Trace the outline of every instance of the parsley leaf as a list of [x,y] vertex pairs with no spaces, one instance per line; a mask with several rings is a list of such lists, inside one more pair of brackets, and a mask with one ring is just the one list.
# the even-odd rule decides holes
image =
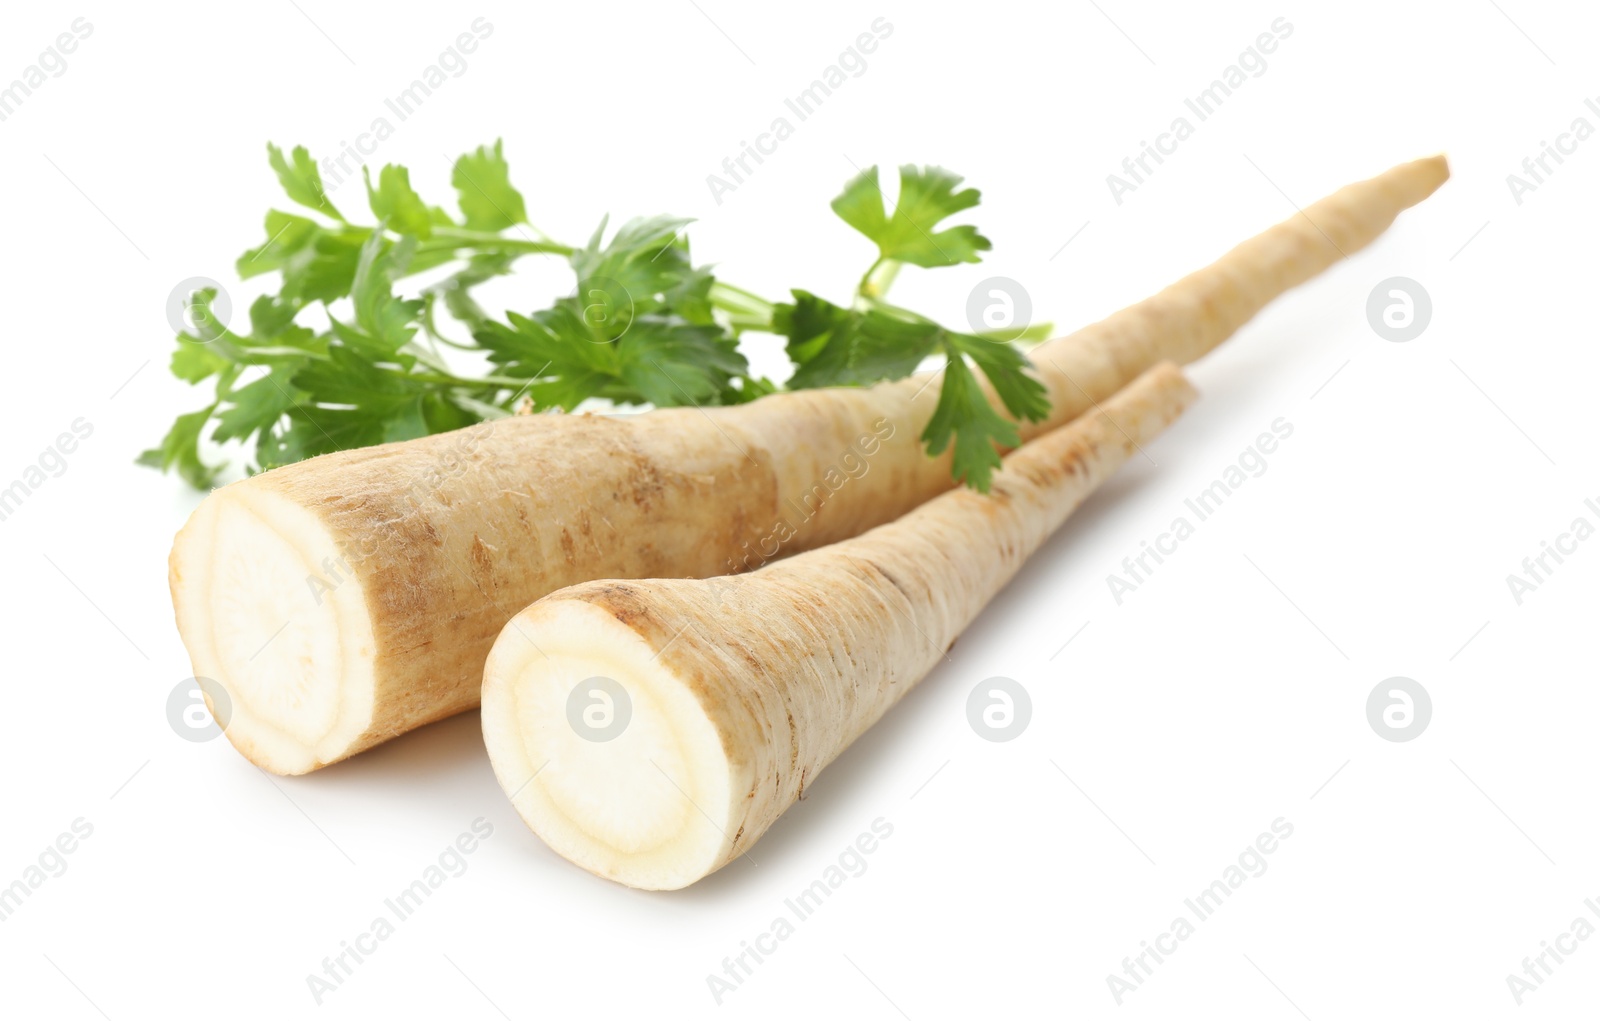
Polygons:
[[202,344],[193,342],[180,342],[179,346],[174,350],[170,365],[171,372],[177,378],[192,384],[197,384],[227,368],[231,364],[228,358]]
[[382,222],[386,222],[396,231],[423,239],[431,238],[433,225],[431,212],[411,186],[406,168],[391,164],[383,167],[379,175],[379,187],[374,190],[368,168],[362,167],[372,213]]
[[282,149],[268,142],[269,161],[287,195],[295,202],[341,221],[345,219],[327,197],[321,179],[320,172],[304,146],[296,146],[292,152],[292,163],[285,159]]
[[214,402],[201,410],[179,416],[159,445],[140,454],[136,463],[165,471],[176,469],[180,476],[196,489],[210,489],[220,471],[220,466],[209,466],[200,459],[198,447],[201,433],[217,406]]
[[218,442],[247,438],[258,431],[271,429],[286,415],[299,399],[304,399],[306,395],[293,388],[292,379],[297,365],[275,366],[269,373],[246,385],[230,391],[227,398],[231,406],[220,412],[212,438]]
[[348,346],[330,346],[327,358],[310,361],[293,376],[293,386],[315,395],[318,401],[363,410],[378,420],[389,416],[428,390],[427,385],[410,378],[405,371],[376,364]]
[[716,326],[693,324],[674,316],[646,315],[635,320],[631,329],[619,339],[617,349],[620,378],[637,401],[662,406],[697,405],[719,403],[719,396],[735,376],[741,376],[749,369],[735,342]]
[[954,439],[952,475],[981,492],[989,492],[993,470],[1001,466],[1001,458],[995,446],[1014,447],[1019,439],[1015,425],[993,409],[964,359],[952,355],[946,366],[937,405],[921,437],[930,456],[939,456]]
[[523,197],[509,182],[509,166],[503,156],[502,142],[497,139],[492,150],[484,146],[459,158],[452,169],[452,183],[458,192],[458,202],[468,229],[479,231],[496,232],[527,221]]
[[327,231],[319,229],[306,245],[289,257],[280,268],[283,280],[280,298],[298,303],[331,302],[349,294],[362,248],[370,233],[364,230]]
[[877,381],[901,378],[913,372],[921,361],[936,350],[944,332],[938,324],[919,318],[904,318],[876,309],[861,311],[842,308],[803,290],[795,290],[793,305],[778,305],[773,314],[773,331],[788,338],[787,350],[797,369],[787,384],[794,389],[841,385],[867,385]]
[[241,255],[236,264],[236,271],[242,279],[281,269],[290,259],[314,241],[323,230],[317,223],[307,218],[271,209],[265,218],[266,241],[260,246]]
[[939,230],[937,225],[949,216],[979,204],[980,194],[976,189],[954,190],[963,178],[941,168],[906,165],[900,168],[900,192],[893,213],[887,213],[876,166],[856,175],[831,205],[839,216],[878,245],[881,260],[894,260],[924,267],[942,267],[981,260],[977,252],[989,250],[993,245],[972,226],[965,225]]
[[994,443],[1011,448],[1019,440],[1014,424],[994,411],[966,361],[967,357],[982,371],[1011,415],[1036,421],[1048,416],[1049,404],[1046,388],[1026,372],[1028,360],[1012,345],[951,331],[916,314],[874,307],[864,310],[844,309],[807,292],[795,290],[795,304],[777,306],[773,315],[773,330],[789,339],[788,352],[798,367],[788,383],[791,388],[865,384],[908,376],[928,355],[943,351],[948,360],[937,406],[922,437],[931,456],[937,456],[955,439],[953,475],[983,492],[988,490],[993,469],[1001,464]]
[[943,339],[948,357],[937,406],[922,436],[929,454],[937,457],[954,437],[953,476],[981,492],[989,492],[993,471],[1003,463],[995,444],[1008,449],[1019,445],[1019,436],[1015,424],[994,410],[965,361],[969,357],[982,371],[1007,409],[1014,417],[1040,421],[1048,415],[1050,405],[1044,385],[1024,371],[1028,361],[1012,346],[967,334],[947,333]]
[[605,246],[601,242],[608,222],[604,218],[585,247],[572,253],[570,262],[578,279],[578,293],[590,318],[604,317],[614,338],[626,331],[634,316],[671,309],[689,321],[709,326],[713,318],[708,296],[712,278],[710,271],[694,269],[682,231],[691,220],[662,216],[631,220],[624,224]]
[[953,359],[957,352],[971,358],[991,384],[1007,410],[1015,417],[1041,422],[1048,417],[1050,406],[1047,389],[1040,381],[1026,373],[1030,363],[1022,353],[1009,344],[969,334],[948,333],[946,337]]
[[748,368],[733,339],[716,326],[693,324],[677,316],[650,314],[634,317],[619,338],[610,336],[614,325],[578,298],[564,298],[553,307],[524,316],[509,312],[509,325],[487,322],[474,336],[506,375],[534,380],[525,389],[536,405],[558,407],[570,411],[588,397],[603,397],[619,403],[663,406],[717,404],[735,377],[742,377]]
[[508,311],[507,322],[486,321],[474,333],[474,338],[504,375],[533,381],[525,385],[524,391],[538,407],[556,407],[569,411],[590,396],[598,394],[613,377],[612,363],[600,346],[609,342],[592,330],[575,298],[559,300],[552,308],[523,315]]
[[210,307],[216,295],[216,288],[204,288],[189,295],[185,303],[185,317],[187,328],[178,334],[178,346],[173,352],[170,368],[174,376],[192,384],[196,384],[224,371],[231,365],[226,342],[217,344],[227,333],[226,327],[217,320]]
[[392,289],[394,280],[405,268],[415,247],[415,240],[407,238],[391,243],[376,230],[362,247],[353,278],[350,292],[355,312],[355,323],[351,325],[334,320],[334,334],[345,343],[372,357],[395,357],[416,333],[418,317],[423,307],[423,300],[402,300],[395,297]]

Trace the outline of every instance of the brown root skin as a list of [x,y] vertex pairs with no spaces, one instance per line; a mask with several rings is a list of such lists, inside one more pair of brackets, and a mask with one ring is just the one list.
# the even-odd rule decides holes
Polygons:
[[[1175,366],[1163,363],[1074,423],[1026,444],[1008,456],[989,497],[966,490],[947,493],[864,535],[772,564],[743,579],[731,604],[705,579],[589,582],[548,596],[519,614],[498,640],[485,673],[483,726],[496,773],[526,821],[558,852],[596,873],[633,886],[666,890],[690,884],[745,853],[829,763],[938,664],[958,635],[1086,496],[1189,405],[1195,393]],[[592,747],[572,740],[560,695],[579,683],[590,662],[571,670],[565,660],[575,641],[608,648],[636,647],[638,655],[613,661],[610,676],[632,695],[636,721],[669,690],[695,709],[670,716],[678,724],[692,716],[700,761],[714,760],[720,768],[668,770],[622,742]],[[624,839],[587,831],[582,812],[625,817],[612,798],[625,796],[638,814],[659,818],[682,797],[700,811],[683,813],[680,830],[624,833]],[[544,791],[544,777],[562,774],[560,795]],[[580,769],[563,759],[572,753],[586,756]],[[707,791],[726,792],[719,802],[708,801]],[[679,747],[695,743],[680,729]],[[546,771],[526,779],[542,761]]]
[[[178,624],[198,676],[212,677],[237,697],[229,738],[251,761],[276,772],[306,772],[478,703],[482,666],[497,632],[519,609],[560,587],[596,578],[705,577],[755,569],[769,560],[844,539],[895,518],[952,487],[948,457],[925,457],[919,437],[936,403],[937,386],[917,377],[867,388],[788,392],[730,408],[660,410],[626,418],[544,415],[515,417],[457,432],[319,457],[235,483],[210,496],[175,540],[170,577]],[[1072,420],[1161,360],[1188,362],[1213,348],[1279,294],[1369,243],[1404,209],[1429,195],[1448,176],[1443,159],[1435,156],[1342,189],[1143,302],[1035,350],[1035,366],[1054,403],[1046,422],[1019,424],[1024,441]],[[242,502],[246,493],[286,502],[312,519],[285,530],[275,513],[263,512],[260,532],[292,532],[294,538],[257,544],[286,562],[273,570],[247,562],[256,554],[217,506]],[[310,744],[278,733],[295,727],[296,699],[268,691],[275,682],[321,706],[336,701],[338,725]],[[327,585],[340,609],[337,640],[320,628],[314,578]],[[288,628],[260,661],[250,658],[281,624]]]
[[[478,705],[484,658],[506,620],[541,594],[598,576],[709,575],[724,571],[727,554],[754,522],[774,514],[777,501],[772,473],[727,471],[727,440],[676,415],[654,415],[636,423],[589,415],[511,418],[462,432],[330,455],[232,484],[211,495],[176,539],[169,569],[178,619],[197,676],[217,678],[233,697],[235,715],[226,732],[241,752],[262,767],[284,773],[307,772],[425,724]],[[357,596],[371,631],[358,662],[287,658],[279,664],[281,684],[339,688],[355,672],[371,690],[369,719],[339,747],[273,753],[272,720],[255,711],[251,690],[273,680],[241,678],[256,668],[255,649],[276,655],[282,641],[327,623],[336,605]],[[273,612],[243,627],[226,618],[249,571],[230,572],[231,561],[249,559],[262,549],[258,538],[215,534],[217,513],[248,495],[302,510],[315,521],[315,532],[273,550],[273,556],[293,562],[274,573],[272,591],[255,593]],[[765,453],[747,436],[741,446],[758,457]]]

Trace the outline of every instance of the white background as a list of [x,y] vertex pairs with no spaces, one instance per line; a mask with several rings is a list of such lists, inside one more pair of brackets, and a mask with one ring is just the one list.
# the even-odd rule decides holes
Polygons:
[[[1571,1017],[1600,992],[1600,939],[1583,943],[1518,1009],[1505,980],[1600,897],[1594,632],[1600,542],[1589,541],[1519,607],[1505,579],[1600,497],[1593,447],[1598,140],[1589,140],[1519,206],[1505,179],[1600,96],[1595,10],[1543,0],[1383,3],[847,5],[391,3],[267,2],[255,4],[11,5],[0,44],[0,81],[14,77],[80,15],[94,32],[0,129],[8,322],[0,484],[8,484],[80,415],[95,433],[0,529],[7,666],[0,885],[11,882],[79,816],[94,832],[0,930],[0,1012],[19,1017],[503,1016],[956,1017]],[[975,221],[996,245],[982,266],[903,273],[896,297],[952,324],[984,275],[1023,281],[1039,316],[1073,328],[1139,299],[1332,189],[1403,160],[1447,150],[1455,177],[1374,246],[1283,299],[1192,371],[1205,399],[1050,542],[920,689],[835,764],[745,860],[680,894],[640,894],[591,877],[553,855],[521,824],[495,785],[470,713],[303,779],[266,778],[223,742],[187,744],[167,726],[165,697],[190,672],[165,592],[168,543],[199,496],[131,461],[205,395],[169,378],[168,291],[194,274],[225,280],[280,195],[264,158],[268,139],[325,153],[358,133],[479,15],[494,33],[374,157],[409,165],[424,197],[447,202],[452,157],[501,136],[533,221],[558,238],[584,239],[600,215],[691,214],[696,255],[760,293],[799,285],[842,300],[870,251],[826,206],[855,165],[938,162],[984,190]],[[1253,478],[1120,607],[1105,582],[1280,415],[1295,431]],[[319,1009],[305,981],[480,816],[494,836]],[[894,34],[743,186],[717,206],[704,181],[881,15]],[[1116,205],[1104,180],[1281,16],[1294,33],[1146,184]],[[894,835],[718,1009],[705,982],[880,816]],[[1294,836],[1119,1007],[1106,982],[1280,816]],[[968,692],[994,674],[1017,678],[1033,695],[1032,725],[1011,743],[980,741],[965,718]],[[1433,297],[1433,322],[1410,344],[1380,340],[1364,316],[1368,292],[1395,274],[1419,280]],[[1369,691],[1400,674],[1432,693],[1433,723],[1410,743],[1382,741],[1365,718]],[[502,303],[536,308],[564,281],[514,283]],[[359,211],[359,184],[334,196]]]

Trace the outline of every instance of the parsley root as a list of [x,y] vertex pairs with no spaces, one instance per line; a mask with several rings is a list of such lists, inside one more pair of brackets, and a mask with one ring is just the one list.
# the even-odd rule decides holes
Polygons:
[[[700,580],[596,581],[550,594],[513,618],[492,649],[485,669],[482,722],[494,772],[528,825],[558,853],[598,875],[640,888],[677,890],[742,855],[803,792],[805,785],[937,665],[960,633],[1089,493],[1179,415],[1195,394],[1176,366],[1163,362],[1077,421],[1031,441],[1007,456],[989,497],[959,488],[863,535],[773,564],[741,579],[730,607],[712,582]],[[613,718],[627,705],[626,725],[598,741],[570,716],[574,690],[593,679],[608,680]]]

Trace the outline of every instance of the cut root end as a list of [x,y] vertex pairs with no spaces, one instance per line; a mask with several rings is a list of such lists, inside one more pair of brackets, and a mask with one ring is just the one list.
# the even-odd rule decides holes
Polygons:
[[[657,650],[602,608],[572,599],[536,603],[507,626],[489,659],[485,672],[482,719],[486,744],[499,781],[528,825],[557,853],[596,874],[636,888],[664,890],[684,887],[724,864],[733,841],[727,827],[732,814],[733,770],[720,732],[690,683],[662,666]],[[539,634],[537,647],[527,635]]]
[[329,533],[309,511],[268,491],[237,486],[220,490],[202,504],[175,541],[170,566],[170,578],[179,627],[189,648],[195,676],[214,679],[226,693],[228,705],[207,694],[208,706],[235,747],[258,766],[281,775],[305,773],[360,750],[359,740],[369,727],[375,702],[372,625],[360,583],[336,567],[342,555]]

